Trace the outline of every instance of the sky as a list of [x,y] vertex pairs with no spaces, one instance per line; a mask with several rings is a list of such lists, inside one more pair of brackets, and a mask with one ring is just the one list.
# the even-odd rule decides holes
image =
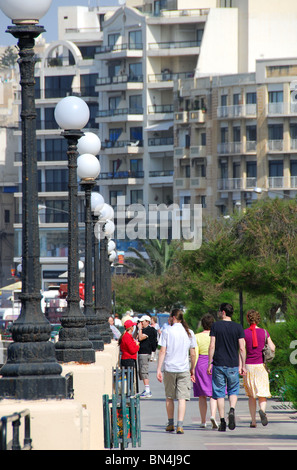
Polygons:
[[[59,6],[98,6],[115,6],[119,5],[118,0],[52,0],[51,6],[47,14],[40,20],[40,24],[45,27],[47,32],[42,36],[46,38],[47,43],[58,39],[58,32],[57,19],[58,15],[57,11]],[[0,11],[0,46],[14,46],[17,41],[11,34],[5,32],[8,26],[12,24],[10,19],[8,18]]]

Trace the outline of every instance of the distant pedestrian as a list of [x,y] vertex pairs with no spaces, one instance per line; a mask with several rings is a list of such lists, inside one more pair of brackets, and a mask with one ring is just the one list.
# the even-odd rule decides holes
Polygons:
[[[269,377],[268,372],[263,361],[263,353],[262,353],[265,343],[265,330],[258,326],[261,320],[260,314],[254,310],[249,310],[247,313],[247,320],[250,326],[249,328],[244,331],[245,335],[246,349],[246,363],[247,375],[243,377],[243,382],[246,393],[249,399],[249,409],[251,417],[250,427],[256,428],[256,420],[257,398],[259,405],[259,413],[262,425],[265,426],[268,424],[266,413],[267,398],[271,398],[269,383]],[[268,344],[273,351],[275,351],[275,346],[268,332],[266,332],[267,340]]]
[[197,344],[196,351],[195,382],[193,385],[193,389],[194,397],[199,397],[199,407],[201,419],[200,428],[206,428],[207,400],[208,396],[210,400],[210,414],[211,412],[210,420],[214,429],[219,428],[216,421],[217,401],[212,398],[212,377],[207,373],[208,363],[208,353],[210,342],[210,329],[215,320],[212,314],[207,314],[202,317],[201,322],[203,328],[202,332],[195,335]]
[[[158,323],[157,318],[156,316],[152,316],[151,319],[151,326],[155,329],[157,333],[156,344],[158,343],[160,337],[161,331],[160,327]],[[150,360],[152,361],[156,361],[157,359],[157,346],[155,351],[152,351],[151,358]]]
[[[168,424],[165,431],[172,432],[175,430],[174,423],[174,399],[178,400],[177,434],[183,434],[183,424],[186,408],[186,401],[190,400],[191,381],[195,382],[195,353],[196,341],[193,331],[189,329],[185,321],[181,310],[175,308],[170,315],[170,321],[172,326],[163,330],[159,342],[160,347],[157,370],[157,378],[161,383],[163,379],[162,367],[164,362],[164,381],[166,400],[166,408],[168,419]],[[189,368],[189,351],[190,353],[190,371]]]
[[119,339],[119,343],[121,356],[120,363],[122,368],[134,367],[134,380],[136,387],[136,391],[138,391],[137,366],[137,354],[139,350],[139,342],[132,337],[135,324],[131,320],[127,320],[124,324],[125,331]]
[[[233,309],[232,305],[226,303],[222,303],[218,315],[220,321],[213,323],[210,334],[211,338],[209,349],[209,357],[208,374],[212,374],[212,386],[213,390],[212,397],[217,400],[218,409],[220,420],[219,431],[226,431],[225,410],[225,401],[226,385],[229,399],[230,408],[228,416],[229,419],[228,426],[230,430],[234,430],[236,426],[235,417],[235,409],[239,392],[239,372],[244,376],[246,372],[245,365],[245,348],[244,331],[242,326],[232,321]],[[239,355],[241,360],[239,364]]]
[[108,320],[109,324],[110,324],[110,328],[112,331],[113,335],[113,339],[118,340],[120,338],[121,334],[121,333],[118,329],[114,324],[114,319],[111,315]]
[[140,319],[138,325],[138,338],[140,346],[138,354],[138,360],[139,376],[140,380],[143,380],[144,386],[144,390],[140,396],[142,398],[151,398],[152,396],[149,383],[149,365],[152,352],[156,350],[157,344],[157,331],[150,325],[151,317],[147,315],[143,315]]

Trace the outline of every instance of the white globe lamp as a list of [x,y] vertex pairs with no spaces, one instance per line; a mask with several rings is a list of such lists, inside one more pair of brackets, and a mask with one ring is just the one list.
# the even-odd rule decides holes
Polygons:
[[108,253],[110,253],[115,250],[116,246],[115,242],[112,240],[111,239],[108,243]]
[[95,215],[99,216],[99,213],[100,211],[103,207],[105,202],[103,197],[100,193],[94,192],[92,192],[91,197],[91,209],[95,214]]
[[0,8],[6,16],[10,18],[14,24],[26,23],[33,24],[38,23],[40,18],[42,18],[47,12],[51,6],[52,0],[0,0]]
[[102,229],[105,235],[106,236],[110,236],[114,233],[115,229],[115,225],[114,225],[113,221],[109,220],[107,220],[105,224],[104,224]]
[[109,261],[112,262],[115,260],[116,256],[116,252],[113,250],[109,255]]
[[98,155],[100,151],[101,147],[101,142],[98,136],[95,134],[91,132],[85,132],[83,136],[78,140],[77,150],[81,155],[86,153],[96,155]]
[[77,173],[79,177],[81,180],[92,179],[96,179],[100,173],[100,164],[98,158],[91,154],[82,154],[84,155],[80,155],[77,159]]
[[79,130],[84,128],[87,124],[89,120],[90,116],[90,111],[88,106],[85,101],[78,97],[73,96],[69,96],[62,99],[57,105],[54,113],[55,119],[60,128],[66,130]]
[[109,205],[105,203],[102,209],[100,211],[100,221],[104,221],[108,219],[113,219],[114,217],[114,212],[113,208]]

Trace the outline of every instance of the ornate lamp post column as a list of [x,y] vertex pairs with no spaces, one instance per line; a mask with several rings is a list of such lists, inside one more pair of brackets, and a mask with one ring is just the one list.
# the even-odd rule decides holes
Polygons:
[[86,325],[86,319],[80,308],[79,286],[78,249],[78,194],[77,171],[77,158],[78,154],[77,149],[78,140],[84,135],[81,130],[87,123],[89,119],[89,109],[86,103],[80,98],[71,96],[63,99],[59,102],[55,110],[55,118],[59,126],[66,130],[61,134],[68,140],[68,150],[69,190],[69,211],[68,234],[68,284],[67,307],[66,311],[61,320],[62,327],[59,333],[59,339],[56,345],[56,356],[59,362],[64,362],[95,363],[95,353],[92,344],[89,340]]
[[66,381],[61,375],[62,369],[56,360],[54,344],[49,341],[51,330],[51,325],[42,313],[41,306],[41,273],[39,259],[40,254],[38,220],[37,154],[36,139],[36,122],[34,69],[35,65],[34,47],[36,38],[45,31],[43,27],[36,24],[39,20],[48,10],[51,4],[51,0],[41,0],[37,2],[33,0],[0,0],[0,7],[6,15],[10,17],[15,25],[8,27],[8,32],[18,39],[19,59],[22,93],[21,103],[22,135],[22,277],[21,312],[19,317],[12,326],[12,337],[14,342],[9,346],[7,363],[1,368],[0,391],[0,398],[29,399],[66,398]]
[[101,331],[102,336],[105,342],[110,343],[112,338],[112,333],[109,324],[108,319],[111,314],[111,295],[109,285],[109,280],[110,262],[108,256],[108,244],[109,238],[113,233],[115,229],[114,223],[109,219],[105,219],[104,214],[105,213],[109,216],[113,216],[113,210],[111,206],[105,205],[101,212],[102,216],[100,217],[95,227],[95,235],[100,241],[100,252],[99,271],[98,294],[98,311],[102,322]]
[[[82,179],[80,183],[85,193],[85,287],[84,310],[84,314],[86,318],[86,325],[88,332],[89,339],[92,343],[94,349],[102,351],[104,348],[104,343],[100,334],[99,319],[95,312],[93,299],[92,264],[93,226],[91,206],[91,198],[92,188],[95,186],[96,182],[95,178],[97,178],[100,172],[100,165],[99,161],[94,154],[86,153],[78,157],[78,167],[77,174]],[[87,142],[84,149],[88,149]],[[93,153],[99,153],[100,147],[99,150]]]

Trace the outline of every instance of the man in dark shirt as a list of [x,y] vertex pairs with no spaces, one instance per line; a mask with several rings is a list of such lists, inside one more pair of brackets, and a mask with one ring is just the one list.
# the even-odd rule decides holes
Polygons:
[[242,326],[232,321],[233,309],[232,305],[226,303],[221,304],[218,316],[222,321],[215,322],[212,326],[210,334],[211,340],[209,350],[208,374],[212,374],[213,399],[217,399],[218,409],[221,421],[218,431],[226,431],[226,426],[224,404],[225,398],[226,386],[230,404],[229,419],[228,427],[232,430],[236,428],[235,419],[235,408],[239,391],[239,373],[245,376],[245,348],[244,331]]
[[138,360],[139,376],[140,380],[143,380],[145,389],[141,395],[140,394],[141,398],[151,398],[152,396],[150,389],[149,382],[149,365],[150,361],[151,353],[156,350],[157,342],[157,333],[155,328],[151,327],[150,324],[151,318],[147,315],[145,315],[140,318],[140,322],[138,325],[138,337],[140,348],[138,354]]

